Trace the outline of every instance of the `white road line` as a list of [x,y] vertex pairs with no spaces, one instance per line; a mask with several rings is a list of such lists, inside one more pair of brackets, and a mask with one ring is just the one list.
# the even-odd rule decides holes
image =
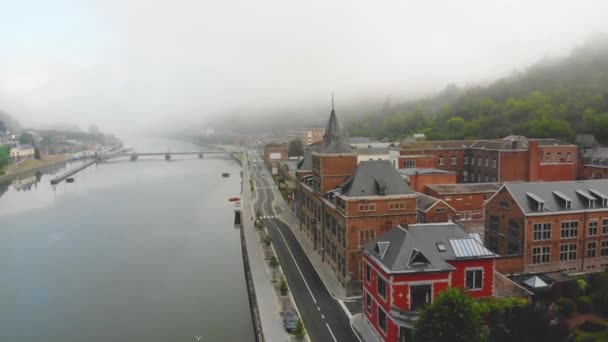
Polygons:
[[324,315],[322,313],[321,315],[322,319],[325,319]]
[[318,311],[320,311],[320,307],[317,306]]
[[347,315],[350,321],[351,317],[352,319],[352,314],[351,314],[349,309],[345,305],[343,300],[337,300],[340,305],[344,311]]
[[330,327],[328,323],[326,323],[326,325],[334,341],[335,342],[337,342],[337,340]]
[[314,296],[297,262],[290,248],[289,247],[283,234],[281,231],[273,221],[274,228],[275,227],[281,236],[284,242],[286,247],[292,258],[309,292],[315,304],[317,304],[316,298]]

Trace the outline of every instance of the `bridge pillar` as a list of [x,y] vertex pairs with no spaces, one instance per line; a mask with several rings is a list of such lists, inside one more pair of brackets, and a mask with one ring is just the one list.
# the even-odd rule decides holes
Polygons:
[[138,155],[137,154],[133,154],[130,156],[130,160],[132,161],[136,161],[138,159]]
[[171,160],[171,154],[167,153],[165,155],[165,160]]
[[199,153],[198,156],[199,159],[203,159],[204,158],[204,154],[203,153]]

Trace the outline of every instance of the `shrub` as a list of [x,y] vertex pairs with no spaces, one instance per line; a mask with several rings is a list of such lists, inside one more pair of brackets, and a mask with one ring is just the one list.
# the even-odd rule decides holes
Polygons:
[[266,235],[264,239],[264,243],[268,248],[271,244],[271,240],[272,241],[271,237],[268,235]]
[[288,289],[289,291],[287,283],[284,277],[281,277],[280,288],[280,292],[283,296],[287,295]]
[[567,298],[560,298],[556,303],[558,310],[559,314],[560,314],[566,317],[570,317],[576,310],[576,304],[571,300]]
[[273,268],[275,268],[279,266],[279,263],[276,257],[274,256],[272,256],[269,261],[269,265]]
[[608,289],[603,289],[603,290],[596,292],[594,292],[591,296],[594,308],[600,313],[605,316],[608,315]]
[[301,319],[299,320],[298,321],[294,333],[297,339],[302,340],[306,334],[306,329],[305,331],[304,326]]
[[587,313],[591,311],[592,309],[592,302],[590,297],[588,296],[581,296],[576,299],[577,308],[579,312]]

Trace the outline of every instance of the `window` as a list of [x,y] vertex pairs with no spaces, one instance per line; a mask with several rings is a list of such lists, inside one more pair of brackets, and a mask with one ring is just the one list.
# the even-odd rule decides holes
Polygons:
[[485,177],[485,182],[488,183],[489,181],[489,177],[487,174]]
[[550,246],[542,246],[540,247],[533,247],[532,252],[532,260],[533,264],[549,263],[550,259]]
[[521,253],[519,241],[515,240],[511,240],[513,241],[509,241],[508,246],[508,254],[517,254]]
[[471,182],[475,182],[475,175],[472,171],[471,176]]
[[438,160],[438,165],[444,165],[444,157],[442,156],[440,156]]
[[551,224],[549,223],[541,223],[537,224],[534,224],[533,232],[534,240],[535,241],[539,241],[550,240],[551,238]]
[[367,243],[375,238],[375,230],[371,229],[367,230],[361,230],[360,233],[360,246],[367,244]]
[[405,168],[415,168],[416,166],[416,161],[414,160],[406,160],[405,163]]
[[366,311],[369,313],[371,313],[372,307],[372,299],[369,293],[366,292],[365,294],[366,300]]
[[560,245],[560,261],[564,261],[575,260],[576,256],[577,244],[573,243],[575,244],[564,244]]
[[386,323],[386,314],[382,309],[381,307],[378,307],[378,325],[382,331],[386,333],[387,329]]
[[561,161],[562,157],[562,153],[560,152],[558,152],[557,155],[557,161]]
[[467,182],[468,180],[468,172],[465,170],[464,170],[462,175],[463,181],[463,182]]
[[497,180],[495,176],[492,177],[492,182],[494,182],[494,184]]
[[435,213],[444,213],[446,210],[446,208],[442,207],[441,208],[437,208],[435,209]]
[[506,201],[500,201],[499,203],[499,207],[506,209],[509,209],[509,203]]
[[545,160],[546,162],[550,162],[551,160],[551,153],[546,153],[546,157]]
[[464,159],[464,165],[468,165],[469,161],[469,157],[467,156],[465,156]]
[[374,203],[368,203],[364,204],[359,204],[359,211],[362,212],[371,212],[376,211],[376,204]]
[[578,221],[565,221],[561,223],[561,237],[562,239],[575,238],[578,236]]
[[367,283],[371,283],[371,268],[369,264],[365,264],[366,280]]
[[600,255],[603,256],[608,256],[608,240],[603,240],[602,242],[601,240],[601,244]]
[[456,156],[452,156],[451,159],[451,165],[455,165],[457,164],[457,160]]
[[498,231],[499,223],[499,217],[497,216],[490,216],[490,222],[489,227],[490,231]]
[[509,236],[513,237],[514,238],[518,238],[519,236],[519,227],[517,221],[513,220],[509,220]]
[[384,279],[382,277],[378,276],[377,279],[377,285],[378,293],[382,298],[386,299],[386,283]]
[[405,202],[396,202],[392,203],[389,203],[389,210],[404,210],[405,208]]
[[485,167],[489,167],[489,159],[487,156],[485,159]]
[[603,221],[602,230],[602,234],[604,235],[608,235],[608,219],[604,219]]
[[496,158],[493,158],[492,162],[492,166],[493,168],[497,168],[497,162]]
[[482,289],[482,281],[483,273],[482,269],[475,269],[473,270],[466,270],[466,288],[469,290],[478,290]]
[[596,256],[596,242],[589,242],[587,245],[587,257],[592,258]]
[[598,221],[596,220],[590,220],[589,223],[588,235],[591,236],[597,236],[598,234]]
[[571,155],[570,151],[569,153],[568,151],[566,159],[567,161],[571,161],[572,160]]
[[481,166],[482,164],[482,158],[480,157],[478,157],[478,166]]

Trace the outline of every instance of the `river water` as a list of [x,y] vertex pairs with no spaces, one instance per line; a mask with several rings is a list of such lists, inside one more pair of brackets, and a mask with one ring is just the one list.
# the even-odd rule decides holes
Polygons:
[[[208,158],[201,160],[194,156],[166,162],[160,156],[133,162],[123,159],[93,166],[76,175],[75,183],[50,186],[50,173],[0,186],[0,341],[176,341],[252,341],[253,333],[244,277],[239,232],[233,228],[233,206],[226,199],[240,194],[240,168],[233,160]],[[126,146],[135,146],[139,152],[158,151],[196,150],[195,146],[169,141],[140,139],[126,142]],[[222,172],[230,172],[230,178],[221,177]]]

